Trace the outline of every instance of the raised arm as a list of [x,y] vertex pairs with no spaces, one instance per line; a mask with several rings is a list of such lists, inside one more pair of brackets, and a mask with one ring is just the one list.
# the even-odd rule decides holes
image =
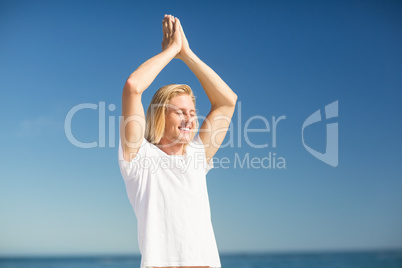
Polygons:
[[122,115],[123,119],[120,126],[121,140],[123,151],[123,157],[125,161],[130,161],[134,158],[138,151],[144,138],[145,126],[145,117],[144,110],[141,99],[142,94],[149,86],[160,72],[178,53],[182,46],[179,25],[174,17],[165,15],[163,22],[163,31],[162,52],[151,58],[138,67],[127,79],[123,89],[122,98]]
[[211,109],[200,128],[199,136],[204,143],[207,161],[214,156],[222,143],[226,134],[234,112],[237,99],[237,96],[224,81],[220,78],[218,74],[214,71],[195,55],[190,48],[182,27],[179,20],[182,39],[182,48],[177,56],[180,59],[187,65],[196,76],[200,82],[211,103]]

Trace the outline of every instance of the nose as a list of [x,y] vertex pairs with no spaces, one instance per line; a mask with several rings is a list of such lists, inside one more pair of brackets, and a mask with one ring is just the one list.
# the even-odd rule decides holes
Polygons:
[[192,117],[190,113],[183,113],[182,121],[182,125],[188,126],[191,125],[192,121],[193,120],[191,120],[193,116]]
[[187,117],[183,119],[181,123],[181,125],[186,126],[192,125],[191,124],[191,122]]

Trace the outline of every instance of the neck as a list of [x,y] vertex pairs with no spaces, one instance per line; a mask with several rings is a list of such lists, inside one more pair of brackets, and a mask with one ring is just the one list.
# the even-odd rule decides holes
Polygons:
[[169,155],[183,155],[184,147],[184,143],[175,143],[168,140],[164,138],[162,138],[160,142],[156,146],[164,152]]

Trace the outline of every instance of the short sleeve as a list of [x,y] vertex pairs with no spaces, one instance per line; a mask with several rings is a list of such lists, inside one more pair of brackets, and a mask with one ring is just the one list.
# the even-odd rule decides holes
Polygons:
[[205,152],[205,148],[203,143],[200,137],[199,138],[199,134],[197,134],[193,141],[193,143],[192,147],[203,156],[203,168],[206,175],[214,166],[213,158],[209,160],[208,164],[207,162]]
[[141,157],[146,155],[147,141],[144,137],[141,146],[137,154],[136,155],[130,162],[125,160],[123,156],[123,151],[121,142],[121,138],[119,138],[119,144],[118,155],[119,165],[122,176],[124,180],[128,180],[137,179],[139,176],[141,168],[140,161]]

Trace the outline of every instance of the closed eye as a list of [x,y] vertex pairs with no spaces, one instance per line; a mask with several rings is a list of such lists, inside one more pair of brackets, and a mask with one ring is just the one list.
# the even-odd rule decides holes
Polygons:
[[[179,115],[184,115],[184,112],[180,110],[176,110],[176,112],[175,113]],[[198,111],[197,109],[196,112],[191,112],[190,115],[191,117],[195,117]]]

